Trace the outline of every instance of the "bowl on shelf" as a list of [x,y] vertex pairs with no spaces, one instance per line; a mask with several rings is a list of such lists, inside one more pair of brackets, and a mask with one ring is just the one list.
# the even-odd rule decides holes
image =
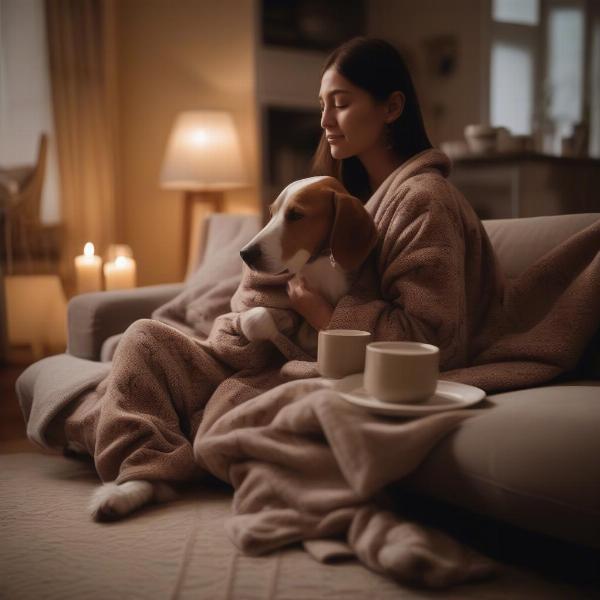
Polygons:
[[441,142],[439,146],[440,150],[446,154],[451,160],[459,159],[469,155],[470,151],[468,146],[465,140],[448,140],[450,141]]
[[473,124],[465,126],[464,135],[469,149],[472,154],[491,154],[497,151],[499,128],[481,124]]

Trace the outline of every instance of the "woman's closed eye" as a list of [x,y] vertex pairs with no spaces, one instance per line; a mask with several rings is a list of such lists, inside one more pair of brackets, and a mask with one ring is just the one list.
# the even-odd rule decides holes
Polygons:
[[[349,105],[336,105],[332,108],[345,108]],[[323,112],[325,107],[321,106],[320,109],[321,112]]]

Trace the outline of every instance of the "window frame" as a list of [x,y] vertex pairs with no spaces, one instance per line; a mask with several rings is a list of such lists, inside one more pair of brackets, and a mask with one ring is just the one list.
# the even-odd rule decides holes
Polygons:
[[484,122],[491,123],[492,47],[497,40],[508,41],[512,39],[530,39],[530,44],[533,49],[534,76],[533,89],[533,107],[531,127],[533,135],[536,130],[536,124],[547,118],[547,109],[542,104],[549,46],[548,29],[549,14],[553,7],[568,6],[580,6],[584,13],[584,38],[582,92],[582,119],[590,125],[590,152],[595,145],[600,154],[600,140],[592,141],[592,122],[598,123],[597,128],[600,133],[600,109],[592,106],[592,93],[594,84],[592,76],[593,46],[593,28],[596,21],[600,23],[600,4],[591,0],[540,0],[539,23],[534,25],[500,22],[494,20],[492,13],[492,0],[482,0],[482,75],[481,114]]
[[[600,157],[600,78],[594,81],[591,74],[595,71],[600,73],[600,3],[588,2],[587,7],[585,57],[587,67],[584,74],[585,88],[588,101],[587,114],[589,125],[590,142],[589,147],[589,152],[590,156]],[[598,33],[594,39],[594,33],[596,29]]]

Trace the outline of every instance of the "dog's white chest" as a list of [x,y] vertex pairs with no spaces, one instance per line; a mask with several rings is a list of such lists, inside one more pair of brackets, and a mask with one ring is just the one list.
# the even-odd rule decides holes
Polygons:
[[349,282],[347,274],[340,268],[338,264],[332,265],[329,257],[323,256],[310,263],[306,264],[299,273],[306,281],[308,287],[318,292],[334,306],[342,296],[346,294],[349,288]]

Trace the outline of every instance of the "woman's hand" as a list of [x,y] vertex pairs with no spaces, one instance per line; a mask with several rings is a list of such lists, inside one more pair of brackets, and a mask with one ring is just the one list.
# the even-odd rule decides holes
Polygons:
[[298,313],[313,327],[318,331],[325,328],[330,321],[333,313],[333,308],[321,295],[307,287],[306,282],[300,275],[289,280],[287,284],[287,291],[291,306]]

